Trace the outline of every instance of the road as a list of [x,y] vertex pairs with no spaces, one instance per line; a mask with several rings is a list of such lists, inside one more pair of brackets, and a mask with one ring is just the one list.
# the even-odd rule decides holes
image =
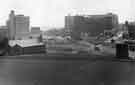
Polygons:
[[41,59],[37,59],[17,58],[6,58],[0,59],[0,85],[134,85],[135,83],[135,62],[124,61],[124,62],[108,60],[98,59],[97,60],[83,59],[86,56],[80,56],[83,58],[77,59],[78,58],[74,59],[70,58],[69,60],[65,59]]

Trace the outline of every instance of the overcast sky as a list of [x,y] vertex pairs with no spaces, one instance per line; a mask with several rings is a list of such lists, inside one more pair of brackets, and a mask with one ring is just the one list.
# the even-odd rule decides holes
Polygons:
[[30,16],[31,25],[33,26],[37,26],[62,27],[64,26],[64,16],[68,14],[103,14],[108,12],[112,12],[118,14],[120,22],[127,20],[133,21],[134,19],[135,21],[135,1],[133,0],[1,0],[0,5],[0,25],[4,25],[6,20],[7,20],[8,16],[8,15],[12,9],[16,11],[16,14],[23,14],[27,16]]

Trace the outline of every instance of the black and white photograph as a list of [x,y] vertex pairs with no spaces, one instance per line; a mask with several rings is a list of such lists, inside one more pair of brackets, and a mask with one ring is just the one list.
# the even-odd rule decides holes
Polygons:
[[135,0],[1,0],[0,5],[0,85],[135,85]]

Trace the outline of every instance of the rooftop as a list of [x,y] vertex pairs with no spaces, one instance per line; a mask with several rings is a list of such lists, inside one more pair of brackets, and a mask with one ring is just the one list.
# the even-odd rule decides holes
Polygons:
[[22,47],[27,47],[32,46],[43,45],[43,43],[39,43],[37,39],[30,39],[26,40],[10,40],[9,43],[10,46],[13,47],[16,45],[18,45]]

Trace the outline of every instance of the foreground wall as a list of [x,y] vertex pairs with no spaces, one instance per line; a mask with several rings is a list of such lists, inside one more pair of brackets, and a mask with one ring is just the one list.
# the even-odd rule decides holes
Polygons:
[[65,60],[63,59],[39,59],[15,59],[9,58],[11,59],[0,59],[0,84],[3,85],[134,85],[135,83],[135,62],[130,62],[124,61],[124,62],[108,60],[91,60],[87,59],[87,60],[82,58],[78,59],[77,58]]

